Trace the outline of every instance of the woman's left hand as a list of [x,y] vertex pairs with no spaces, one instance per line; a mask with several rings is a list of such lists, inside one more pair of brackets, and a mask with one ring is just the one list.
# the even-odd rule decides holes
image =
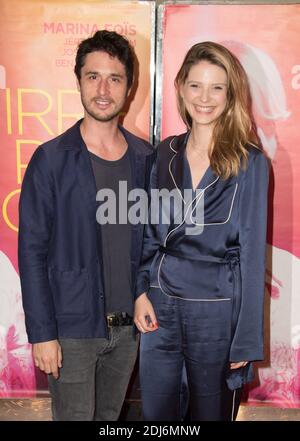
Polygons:
[[240,362],[231,362],[230,365],[230,369],[237,369],[243,367],[245,367],[248,363],[248,361],[242,361]]

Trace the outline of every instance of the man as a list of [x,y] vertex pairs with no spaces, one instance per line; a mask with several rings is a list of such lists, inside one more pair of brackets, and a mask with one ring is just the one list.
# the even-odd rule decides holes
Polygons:
[[33,356],[36,366],[48,374],[54,420],[117,420],[120,412],[136,357],[138,342],[133,331],[133,295],[137,268],[140,258],[143,230],[143,224],[116,223],[100,225],[96,220],[96,192],[104,187],[115,192],[118,206],[118,183],[125,180],[129,191],[135,188],[147,189],[153,155],[153,151],[149,144],[130,133],[118,124],[119,115],[129,94],[133,82],[134,54],[127,40],[114,32],[98,31],[94,36],[81,42],[77,51],[75,69],[85,117],[60,136],[40,146],[35,152],[28,166],[23,182],[20,203],[19,262],[23,300],[28,338],[33,345]]

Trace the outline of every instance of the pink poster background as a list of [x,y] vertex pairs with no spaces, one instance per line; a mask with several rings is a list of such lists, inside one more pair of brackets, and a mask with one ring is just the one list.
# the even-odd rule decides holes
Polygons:
[[0,228],[0,397],[23,396],[34,396],[36,389],[47,389],[45,376],[34,370],[31,354],[31,349],[26,337],[17,262],[18,203],[21,184],[28,161],[38,145],[56,136],[75,123],[82,115],[82,108],[77,90],[73,69],[77,46],[80,40],[88,37],[99,29],[113,30],[127,37],[134,46],[139,63],[138,90],[124,118],[124,126],[139,136],[149,140],[150,132],[150,80],[152,11],[154,6],[151,2],[92,0],[85,2],[74,0],[12,0],[0,2],[0,196],[1,207]]
[[247,72],[252,90],[253,108],[261,140],[272,161],[274,176],[271,183],[270,198],[266,288],[266,323],[265,327],[266,357],[264,363],[257,364],[257,378],[250,388],[248,398],[249,402],[259,400],[285,407],[300,407],[300,222],[300,134],[299,130],[300,116],[300,51],[299,40],[300,18],[300,5],[178,5],[162,5],[163,16],[162,21],[163,32],[162,47],[162,111],[161,138],[185,131],[184,126],[178,115],[173,84],[177,72],[188,49],[194,44],[200,41],[212,40],[225,45],[237,55]]

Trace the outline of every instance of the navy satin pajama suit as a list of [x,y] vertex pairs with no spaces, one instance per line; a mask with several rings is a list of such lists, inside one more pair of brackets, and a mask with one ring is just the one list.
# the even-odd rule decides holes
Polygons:
[[[229,362],[263,360],[263,311],[267,202],[269,164],[263,153],[253,146],[248,145],[249,155],[247,167],[239,172],[237,176],[224,180],[216,176],[209,166],[192,197],[186,198],[184,190],[192,188],[190,171],[185,152],[185,148],[189,133],[178,136],[168,138],[158,146],[157,159],[152,172],[151,189],[175,191],[178,203],[173,203],[170,222],[164,223],[161,218],[157,224],[150,219],[145,231],[143,255],[137,283],[137,295],[146,291],[156,313],[159,329],[141,336],[140,363],[140,373],[144,418],[148,420],[179,420],[182,413],[180,396],[182,373],[185,365],[189,387],[191,420],[231,420],[234,392],[252,378],[251,362],[244,368],[229,370]],[[156,206],[151,205],[151,217],[156,210],[163,211],[164,202],[162,197]],[[184,209],[185,213],[180,222],[177,215],[180,204]],[[196,216],[196,207],[202,205],[204,216]]]

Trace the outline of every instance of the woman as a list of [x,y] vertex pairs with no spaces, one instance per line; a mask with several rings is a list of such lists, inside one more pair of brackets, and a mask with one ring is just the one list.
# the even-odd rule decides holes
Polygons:
[[[145,232],[143,258],[139,273],[135,306],[135,324],[142,334],[140,354],[140,376],[144,417],[148,420],[180,420],[180,396],[182,373],[185,365],[190,395],[191,420],[233,420],[236,391],[251,378],[251,361],[263,359],[263,309],[268,173],[268,162],[260,148],[250,110],[250,94],[246,74],[236,57],[224,47],[212,42],[202,42],[195,45],[189,50],[175,79],[179,112],[188,129],[187,133],[167,138],[158,146],[156,163],[152,172],[151,187],[165,192],[158,205],[151,204],[152,211],[163,211],[157,217],[159,222],[153,222],[153,212]],[[170,222],[165,222],[167,190],[180,196],[180,200],[170,203]],[[184,213],[179,220],[178,214],[182,205]]]

